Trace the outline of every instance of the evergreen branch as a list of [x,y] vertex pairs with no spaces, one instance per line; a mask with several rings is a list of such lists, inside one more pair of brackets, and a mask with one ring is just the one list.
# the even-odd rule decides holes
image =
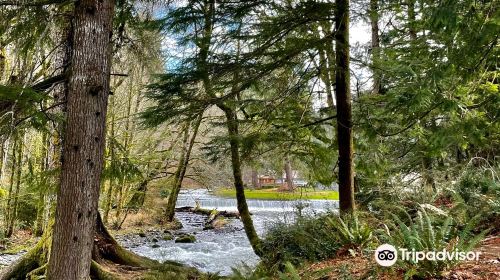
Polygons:
[[[62,105],[66,103],[67,102],[60,102],[52,105],[37,112],[38,113],[42,112],[43,113],[51,110],[52,109]],[[27,120],[35,115],[36,114],[32,114],[32,115],[27,116],[16,121],[14,125],[14,127],[18,126],[18,125]]]
[[43,91],[48,89],[54,85],[62,82],[66,80],[66,78],[67,78],[65,73],[51,77],[36,84],[31,87],[33,90],[38,91]]
[[33,1],[14,0],[10,1],[0,1],[0,6],[21,6],[30,7],[43,6],[55,4],[63,4],[71,2],[76,2],[76,0],[53,0],[37,1]]
[[309,123],[302,125],[302,127],[307,127],[319,124],[329,120],[335,119],[337,116],[338,115],[335,115],[325,118]]
[[422,119],[426,117],[429,114],[435,109],[442,104],[443,104],[443,102],[439,102],[429,110],[427,111],[423,114],[408,125],[402,129],[396,132],[392,133],[385,134],[375,131],[377,134],[383,137],[389,137],[397,135],[402,133],[413,127],[416,124]]

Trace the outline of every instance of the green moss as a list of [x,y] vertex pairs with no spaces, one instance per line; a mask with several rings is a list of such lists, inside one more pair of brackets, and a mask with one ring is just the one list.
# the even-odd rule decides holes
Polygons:
[[182,235],[176,238],[175,243],[192,243],[196,242],[196,239],[194,235],[190,235],[186,234],[184,235]]
[[[317,199],[334,200],[338,200],[339,196],[337,191],[317,191],[313,189],[309,188],[304,188],[298,189],[293,192],[279,192],[277,188],[271,188],[273,189],[245,190],[245,197],[248,199],[276,200],[286,200],[309,199]],[[234,189],[225,188],[216,190],[215,194],[219,196],[226,197],[236,197],[236,193]]]
[[162,238],[162,239],[167,241],[169,240],[173,240],[173,238],[174,238],[172,234],[167,232],[167,233],[164,234]]

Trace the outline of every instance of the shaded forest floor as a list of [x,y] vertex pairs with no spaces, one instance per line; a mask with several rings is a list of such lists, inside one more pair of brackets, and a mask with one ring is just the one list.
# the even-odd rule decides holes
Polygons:
[[[298,271],[300,275],[305,278],[315,278],[336,280],[353,279],[378,279],[382,280],[397,279],[404,279],[404,271],[400,271],[379,266],[375,261],[372,254],[364,255],[359,254],[353,257],[348,251],[340,252],[337,257],[320,262],[306,265]],[[487,280],[500,279],[500,235],[488,237],[482,241],[480,245],[473,251],[481,252],[479,261],[467,261],[461,263],[449,270],[445,271],[440,279],[447,280]]]

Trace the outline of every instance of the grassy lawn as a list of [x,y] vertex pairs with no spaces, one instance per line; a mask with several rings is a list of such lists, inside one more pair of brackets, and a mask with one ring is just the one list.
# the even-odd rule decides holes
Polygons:
[[[263,189],[255,190],[245,189],[245,195],[247,199],[279,200],[285,200],[308,199],[315,199],[338,200],[339,195],[337,191],[317,191],[313,189],[309,188],[299,188],[292,192],[280,192],[275,188],[268,189]],[[215,191],[216,195],[224,197],[230,197],[234,198],[236,195],[234,189],[224,188]]]

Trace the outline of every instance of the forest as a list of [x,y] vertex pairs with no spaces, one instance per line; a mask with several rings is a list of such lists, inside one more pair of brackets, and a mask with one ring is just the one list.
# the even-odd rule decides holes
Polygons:
[[181,279],[286,280],[361,279],[500,279],[500,1],[493,0],[0,0],[0,280],[146,280]]

